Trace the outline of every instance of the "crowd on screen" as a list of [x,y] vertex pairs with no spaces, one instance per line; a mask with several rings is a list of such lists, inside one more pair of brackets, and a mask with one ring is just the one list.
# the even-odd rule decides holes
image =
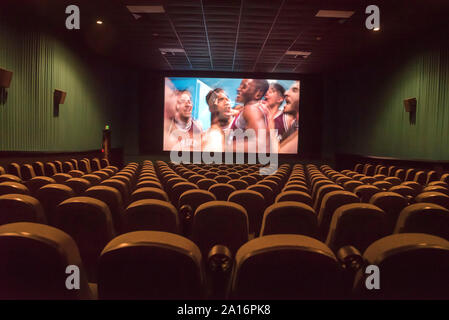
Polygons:
[[[300,82],[295,80],[288,90],[276,82],[269,83],[266,79],[242,79],[237,91],[236,101],[238,105],[232,108],[227,92],[222,88],[214,88],[204,97],[209,108],[211,120],[211,126],[207,130],[203,130],[200,123],[192,118],[192,93],[188,90],[176,90],[170,80],[166,80],[165,97],[164,150],[208,151],[213,152],[236,151],[253,152],[249,145],[252,140],[263,143],[257,144],[257,152],[263,152],[296,153],[298,144],[298,122],[299,114]],[[246,138],[239,140],[239,135]],[[284,107],[280,108],[284,102]]]

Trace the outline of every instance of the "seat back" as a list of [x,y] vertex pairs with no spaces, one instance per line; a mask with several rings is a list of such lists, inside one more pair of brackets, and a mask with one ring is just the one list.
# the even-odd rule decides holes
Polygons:
[[67,180],[66,180],[64,184],[65,184],[71,188],[75,193],[78,197],[79,196],[83,195],[86,190],[90,187],[91,187],[91,183],[87,180],[82,178],[72,178]]
[[9,194],[21,194],[30,195],[30,192],[27,187],[23,184],[16,182],[7,181],[5,182],[1,182],[0,185],[0,195]]
[[118,190],[112,187],[101,185],[97,185],[86,190],[85,196],[97,199],[106,203],[111,213],[115,231],[119,233],[123,232],[123,215],[124,207],[121,194]]
[[424,299],[429,300],[442,299],[449,300],[449,292],[447,288],[449,281],[449,241],[435,236],[418,233],[405,233],[391,235],[378,240],[369,246],[363,256],[367,264],[376,265],[380,271],[380,290],[367,290],[365,284],[369,275],[360,270],[356,277],[354,286],[360,298],[389,299]]
[[0,196],[0,225],[17,222],[27,222],[46,223],[46,218],[42,206],[36,198],[27,195],[21,194],[9,194]]
[[201,299],[205,297],[205,279],[201,252],[193,242],[186,238],[172,233],[153,231],[136,231],[119,236],[109,242],[102,252],[99,261],[99,273],[98,290],[100,299],[151,299],[155,300],[162,299],[182,300],[189,299]]
[[243,245],[237,252],[235,262],[235,272],[233,272],[230,296],[231,299],[261,300],[266,299],[276,300],[295,299],[325,299],[336,298],[338,291],[334,291],[341,287],[339,283],[339,267],[336,257],[325,244],[308,236],[280,234],[278,235],[270,235],[254,239]]
[[36,176],[33,166],[29,164],[23,164],[21,168],[21,172],[23,180],[26,181],[30,180],[31,179]]
[[448,195],[441,192],[432,191],[429,191],[421,193],[420,194],[416,196],[415,201],[418,203],[433,203],[441,206],[447,209],[449,209],[449,197]]
[[292,201],[303,203],[309,206],[312,206],[312,199],[310,195],[304,192],[291,190],[289,191],[285,191],[280,193],[276,198],[275,202]]
[[238,190],[231,193],[228,198],[228,201],[236,203],[240,205],[246,209],[248,217],[249,229],[249,233],[257,236],[260,232],[263,216],[264,211],[266,207],[265,202],[263,195],[256,191],[250,190]]
[[282,201],[274,204],[267,208],[264,213],[260,236],[263,236],[273,234],[299,234],[314,237],[318,237],[318,229],[317,216],[313,208],[303,203],[288,201]]
[[207,256],[209,251],[213,246],[218,244],[227,246],[233,255],[241,245],[248,241],[248,219],[246,210],[241,206],[233,202],[219,201],[210,201],[199,206],[194,215],[192,230],[192,239],[198,246],[202,252],[203,256]]
[[387,225],[387,231],[391,234],[393,231],[400,213],[408,204],[408,200],[403,196],[397,193],[391,192],[379,192],[371,197],[370,203],[382,209],[386,213]]
[[400,214],[396,224],[394,233],[423,233],[435,235],[443,238],[449,241],[449,210],[439,205],[431,203],[417,203],[408,206],[403,209]]
[[13,175],[14,175],[20,178],[20,179],[24,179],[22,177],[20,166],[19,164],[12,162],[14,163],[10,163],[7,167],[7,173]]
[[139,200],[130,204],[125,210],[124,215],[124,231],[126,232],[146,230],[155,231],[161,231],[175,233],[180,233],[180,224],[177,210],[170,202],[153,199],[147,199],[145,200]]
[[88,197],[74,197],[64,201],[57,206],[54,221],[55,226],[68,234],[74,239],[78,246],[83,261],[87,269],[89,280],[91,282],[96,282],[97,264],[97,260],[102,250],[105,246],[115,235],[111,213],[107,205],[103,201]]
[[375,241],[387,235],[386,222],[386,215],[383,210],[371,204],[361,203],[345,204],[337,209],[332,218],[329,232],[325,243],[335,252],[344,246],[351,245],[358,249],[360,252],[364,252],[369,245]]
[[[42,224],[20,222],[0,226],[0,273],[0,299],[11,299],[18,300],[31,299],[35,300],[76,299],[92,299],[93,295],[89,288],[88,281],[78,249],[76,244],[70,236],[58,229]],[[66,286],[67,275],[66,270],[69,265],[78,266],[80,273],[80,290],[68,290]]]
[[25,186],[27,187],[30,192],[31,196],[35,196],[37,192],[42,186],[53,183],[57,182],[52,178],[44,176],[37,176],[25,182]]

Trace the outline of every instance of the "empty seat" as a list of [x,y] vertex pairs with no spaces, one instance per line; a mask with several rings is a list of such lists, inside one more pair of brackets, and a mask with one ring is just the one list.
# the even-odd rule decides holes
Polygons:
[[100,162],[101,161],[97,158],[95,158],[91,160],[91,170],[93,171],[100,170],[102,168]]
[[55,164],[56,169],[58,173],[62,173],[63,171],[63,169],[62,162],[58,160],[56,160],[52,162]]
[[79,170],[72,170],[67,173],[70,175],[71,175],[71,177],[75,178],[79,178],[83,176],[84,174],[85,173]]
[[403,180],[408,181],[412,181],[417,171],[417,170],[413,168],[410,168],[405,171],[405,179]]
[[407,198],[397,193],[391,192],[379,192],[372,196],[370,200],[370,203],[382,209],[386,213],[387,225],[387,231],[392,234],[393,231],[400,213],[408,204]]
[[37,161],[32,164],[32,165],[35,172],[36,176],[45,176],[45,170],[43,162]]
[[9,194],[21,194],[30,195],[30,192],[26,186],[20,183],[8,181],[4,182],[0,182],[0,195]]
[[423,233],[432,234],[443,238],[449,241],[449,210],[439,205],[431,203],[417,203],[408,206],[401,211],[394,232],[397,233]]
[[235,190],[243,190],[247,188],[248,187],[248,183],[246,181],[238,179],[233,179],[235,180],[230,180],[226,183],[230,185],[231,185],[237,189]]
[[276,198],[275,202],[290,201],[294,201],[303,203],[309,206],[312,206],[312,199],[310,195],[304,192],[291,190],[289,191],[284,191],[279,194]]
[[235,187],[231,185],[223,183],[218,183],[211,186],[208,191],[214,194],[217,199],[218,200],[223,201],[227,201],[227,200],[229,196],[232,192],[236,191]]
[[97,260],[102,250],[105,246],[115,235],[111,213],[107,205],[103,202],[94,198],[88,197],[74,197],[64,201],[58,205],[55,213],[54,222],[55,226],[69,234],[74,239],[78,246],[84,264],[85,264],[90,282],[96,282],[97,266]]
[[46,218],[42,206],[36,198],[27,195],[21,194],[8,194],[0,196],[0,225],[17,222],[27,222],[46,223]]
[[373,185],[363,185],[355,188],[353,192],[360,198],[361,202],[369,202],[370,198],[375,194],[381,191],[380,189]]
[[194,215],[192,230],[192,239],[198,246],[202,253],[206,258],[211,248],[216,245],[222,245],[227,246],[233,256],[239,247],[243,244],[248,241],[248,219],[246,211],[243,207],[233,202],[219,201],[210,201],[199,206]]
[[416,192],[416,194],[420,193],[422,191],[423,187],[422,185],[414,181],[406,181],[402,183],[401,182],[401,186],[405,186],[413,188]]
[[336,298],[339,286],[339,265],[334,253],[323,243],[308,236],[281,234],[283,235],[270,235],[254,239],[245,244],[238,250],[235,260],[235,270],[232,279],[230,299],[249,299],[253,300],[268,299],[323,299]]
[[263,196],[265,200],[265,206],[269,206],[270,205],[274,202],[275,198],[275,195],[273,190],[269,186],[258,184],[254,184],[256,185],[251,185],[246,189],[249,190],[250,190],[258,192],[263,195]]
[[86,174],[88,175],[83,175],[81,178],[85,179],[89,181],[92,187],[93,186],[97,185],[102,181],[101,177],[98,176],[94,174]]
[[208,190],[210,186],[217,183],[215,180],[206,178],[200,180],[196,183],[199,188],[203,190]]
[[211,201],[215,201],[216,199],[215,195],[209,191],[197,189],[190,189],[192,190],[188,190],[181,194],[179,198],[179,206],[181,207],[185,205],[191,206],[190,207],[192,211],[191,214],[193,215],[197,208],[202,204]]
[[22,183],[22,179],[14,175],[8,174],[2,174],[4,175],[0,175],[0,182],[13,182]]
[[310,192],[309,188],[305,185],[301,184],[296,184],[297,183],[293,184],[288,184],[284,187],[282,191],[299,191],[304,192],[310,194]]
[[112,187],[116,189],[121,193],[122,199],[124,206],[126,206],[128,204],[129,200],[129,194],[127,184],[122,181],[111,178],[103,181],[102,181],[100,185],[103,185]]
[[245,176],[241,176],[240,179],[245,181],[247,182],[249,186],[256,184],[258,182],[257,178],[256,178],[253,176],[247,175],[243,175]]
[[178,209],[179,205],[179,198],[183,192],[194,189],[198,189],[197,185],[189,182],[179,182],[172,187],[170,194],[171,198],[171,201]]
[[77,196],[79,196],[83,195],[86,190],[90,187],[91,187],[91,183],[87,180],[82,178],[73,178],[66,180],[65,183],[68,186],[74,191]]
[[50,162],[47,162],[45,165],[45,175],[51,177],[57,173],[58,173],[57,169],[54,163]]
[[[71,237],[61,230],[42,224],[20,222],[0,226],[0,261],[2,261],[0,268],[0,299],[25,300],[23,299],[41,300],[46,299],[50,300],[63,299],[92,299],[95,295],[90,288],[80,255],[77,246]],[[78,266],[80,273],[79,284],[80,290],[68,290],[65,284],[68,276],[66,270],[69,265]]]
[[21,168],[22,179],[25,181],[29,180],[36,176],[36,175],[32,166],[33,165],[27,164],[23,164]]
[[110,166],[109,160],[105,158],[103,158],[102,160],[101,158],[100,164],[101,162],[101,166],[102,168],[106,168],[106,167]]
[[142,180],[136,184],[136,189],[143,188],[158,188],[162,190],[163,189],[161,183],[153,180]]
[[63,184],[68,180],[72,178],[73,177],[69,174],[63,173],[57,173],[51,177],[57,182],[55,183]]
[[37,176],[25,182],[25,186],[27,187],[30,192],[30,193],[33,197],[41,187],[48,184],[55,183],[57,182],[52,178],[44,176]]
[[180,233],[180,224],[178,214],[176,208],[168,202],[154,199],[149,199],[145,200],[140,200],[132,203],[125,209],[124,218],[124,231],[126,232],[142,230],[161,231],[176,233]]
[[219,175],[214,178],[214,180],[215,180],[219,183],[226,183],[231,180],[231,178],[225,175]]
[[86,190],[85,196],[97,199],[106,203],[111,213],[115,231],[120,234],[123,230],[123,215],[124,207],[121,194],[118,190],[112,187],[101,185],[97,185]]
[[337,209],[342,206],[348,204],[357,203],[361,200],[357,197],[354,193],[347,191],[333,191],[328,193],[324,196],[322,201],[321,206],[318,212],[318,224],[320,231],[320,235],[322,239],[326,239],[331,222],[334,214]]
[[249,233],[257,236],[260,232],[263,216],[264,211],[266,207],[265,202],[263,195],[256,191],[252,190],[239,190],[231,193],[228,198],[228,201],[236,203],[240,205],[246,209],[248,217],[249,229]]
[[282,201],[274,204],[267,208],[264,213],[260,236],[275,234],[299,234],[314,237],[318,237],[318,231],[317,216],[314,210],[309,206],[303,203],[288,201]]
[[318,211],[320,209],[322,200],[327,193],[334,191],[343,191],[344,189],[340,186],[336,184],[330,184],[328,185],[324,185],[320,187],[315,195],[315,198],[313,208]]
[[360,186],[364,184],[360,181],[352,180],[344,183],[343,186],[346,191],[353,192],[354,189],[358,186]]
[[70,161],[67,161],[63,163],[63,171],[61,172],[66,173],[68,173],[73,170],[75,170],[74,166],[73,165]]
[[394,186],[396,186],[400,184],[401,184],[402,181],[399,178],[395,177],[390,177],[392,176],[385,178],[384,181],[386,181],[390,183]]
[[416,196],[415,201],[418,203],[432,203],[437,204],[447,209],[449,209],[449,196],[446,194],[440,192],[430,191],[428,192],[424,192]]
[[427,185],[431,182],[440,180],[439,179],[439,174],[435,171],[429,171],[427,174],[427,176],[425,184]]
[[417,182],[422,185],[425,185],[426,183],[427,176],[426,172],[422,171],[417,171],[415,175],[413,181]]
[[205,297],[206,291],[206,286],[201,253],[197,246],[190,240],[178,235],[170,233],[153,231],[139,231],[128,233],[117,237],[107,244],[99,259],[99,273],[98,290],[100,299],[177,299],[181,300],[188,299],[200,299]]
[[363,255],[366,265],[376,265],[380,271],[380,290],[366,290],[366,279],[370,274],[365,274],[364,270],[360,270],[356,278],[354,286],[361,298],[390,299],[449,299],[449,291],[447,285],[449,281],[449,241],[435,236],[418,233],[404,233],[391,235],[378,240],[369,246]]
[[102,181],[109,178],[111,175],[111,174],[107,172],[102,170],[97,170],[99,171],[95,171],[91,173],[99,177],[100,177],[101,181]]
[[165,201],[169,201],[168,197],[166,193],[166,192],[159,188],[149,187],[141,187],[143,188],[136,189],[131,195],[131,202],[147,199],[155,199]]
[[378,182],[374,182],[373,185],[374,186],[378,188],[382,191],[386,191],[390,189],[393,185],[390,183],[386,181],[376,181]]
[[421,190],[423,191],[421,192],[439,192],[444,194],[449,195],[449,189],[443,186],[439,185],[430,185]]
[[20,165],[16,163],[10,163],[7,167],[7,173],[13,175],[14,175],[20,178],[21,179],[23,179],[21,173]]
[[40,202],[44,209],[48,222],[53,225],[54,221],[54,217],[56,208],[60,203],[67,199],[75,196],[74,191],[69,187],[65,185],[59,184],[47,184],[39,189],[36,193],[36,197]]
[[371,204],[361,203],[345,204],[338,208],[333,215],[328,235],[325,243],[335,252],[344,246],[350,245],[362,252],[373,242],[387,235],[386,224],[386,215],[383,210]]
[[413,188],[407,186],[401,185],[396,185],[398,186],[394,186],[389,189],[390,192],[394,192],[400,194],[405,197],[412,199],[418,194]]
[[395,172],[394,176],[398,178],[402,181],[405,181],[406,173],[404,169],[399,169]]
[[5,169],[1,166],[0,167],[0,175],[6,174],[6,173]]
[[79,160],[78,166],[80,171],[82,171],[86,174],[91,172],[89,162],[89,161],[84,159],[80,161]]

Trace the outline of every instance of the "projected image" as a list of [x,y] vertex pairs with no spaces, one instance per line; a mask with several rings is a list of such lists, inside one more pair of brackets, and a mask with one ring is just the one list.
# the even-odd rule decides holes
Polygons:
[[165,91],[164,150],[224,152],[230,151],[237,152],[298,153],[298,122],[299,116],[300,82],[295,80],[242,79],[228,78],[193,78],[171,77],[165,79]]

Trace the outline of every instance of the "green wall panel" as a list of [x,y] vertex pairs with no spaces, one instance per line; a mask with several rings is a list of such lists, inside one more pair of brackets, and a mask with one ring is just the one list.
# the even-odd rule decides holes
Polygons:
[[[98,59],[88,60],[48,34],[37,31],[25,31],[0,24],[0,67],[14,72],[11,86],[8,90],[8,98],[6,103],[0,106],[0,151],[81,151],[101,148],[102,130],[107,123],[111,126],[113,134],[112,139],[113,147],[122,147],[122,119],[126,105],[125,87],[130,87],[129,82],[132,77],[127,70],[121,70]],[[53,110],[53,89],[60,89],[67,92],[65,103],[59,107],[59,116],[55,117]],[[127,78],[128,83],[124,83],[123,78]],[[123,77],[124,72],[127,76]]]
[[[393,48],[379,61],[370,61],[364,66],[350,72],[327,77],[325,88],[326,95],[324,120],[326,125],[323,144],[323,154],[328,155],[334,152],[386,157],[394,157],[406,159],[449,160],[449,51],[446,45],[427,45],[407,50],[401,47]],[[415,96],[418,102],[415,122],[410,120],[409,114],[404,111],[403,100]]]

